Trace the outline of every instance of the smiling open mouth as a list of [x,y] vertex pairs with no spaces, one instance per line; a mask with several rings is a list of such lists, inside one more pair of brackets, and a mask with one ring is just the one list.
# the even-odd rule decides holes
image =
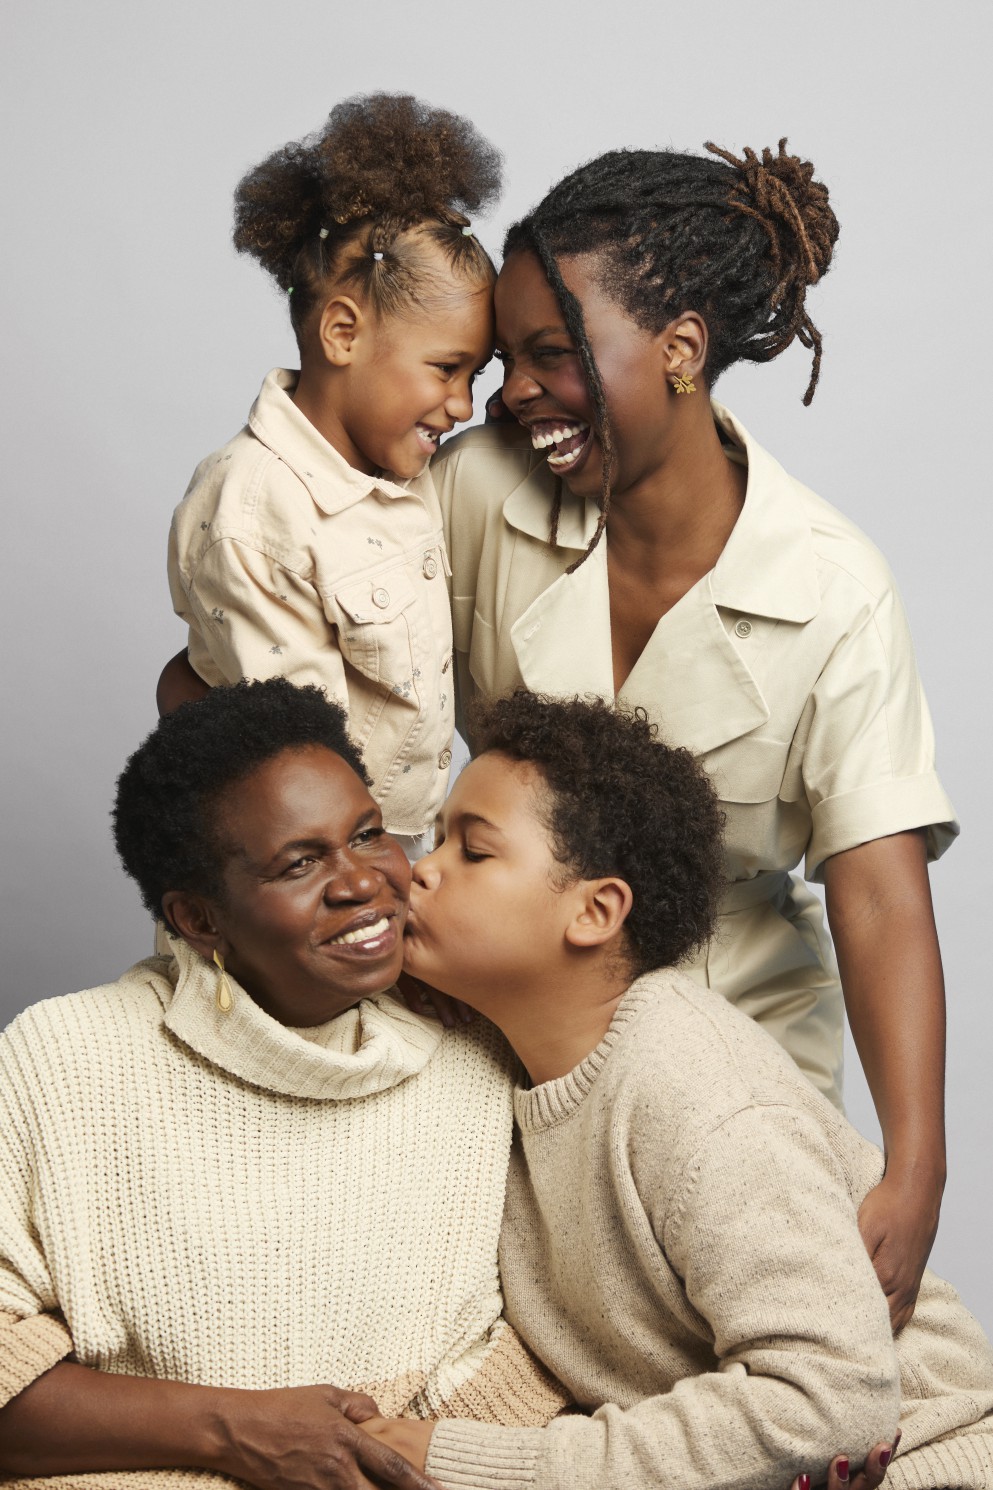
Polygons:
[[419,438],[426,447],[433,453],[437,449],[441,435],[441,431],[432,428],[420,423],[415,425],[415,430]]
[[567,470],[576,463],[592,441],[592,427],[582,421],[564,422],[545,421],[531,426],[530,432],[533,448],[548,451],[547,462],[551,469],[559,471]]
[[384,916],[377,921],[371,924],[329,939],[328,945],[350,945],[370,941],[383,936],[389,928],[390,923],[388,917]]

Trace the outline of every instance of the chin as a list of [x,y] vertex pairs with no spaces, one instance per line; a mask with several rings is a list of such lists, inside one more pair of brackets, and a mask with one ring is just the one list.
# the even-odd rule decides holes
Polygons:
[[430,463],[430,457],[423,457],[419,461],[410,459],[390,465],[385,465],[381,468],[387,471],[393,476],[401,480],[410,480],[424,473]]

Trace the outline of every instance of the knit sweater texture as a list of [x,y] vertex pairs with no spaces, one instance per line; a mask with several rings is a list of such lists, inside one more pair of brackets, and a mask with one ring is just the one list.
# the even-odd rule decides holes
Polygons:
[[[67,1354],[100,1371],[250,1389],[326,1382],[372,1394],[386,1415],[466,1415],[503,1423],[546,1422],[562,1402],[502,1321],[497,1249],[512,1125],[512,1058],[500,1035],[483,1021],[452,1031],[411,1013],[390,994],[367,1000],[321,1027],[295,1032],[270,1019],[234,982],[231,1013],[216,1008],[213,969],[180,941],[174,959],[146,959],[113,984],[32,1006],[0,1038],[0,1406]],[[153,1472],[3,1482],[27,1487],[90,1486],[110,1490],[225,1483],[213,1474]]]
[[449,1421],[434,1428],[427,1468],[453,1490],[628,1490],[667,1485],[682,1490],[782,1490],[802,1470],[823,1481],[831,1456],[846,1450],[858,1464],[873,1444],[903,1430],[900,1452],[887,1477],[887,1490],[993,1486],[993,1354],[982,1332],[948,1285],[927,1272],[913,1319],[894,1346],[885,1302],[857,1229],[857,1206],[882,1173],[882,1156],[809,1084],[777,1044],[722,998],[676,973],[654,973],[628,989],[601,1044],[568,1075],[516,1094],[517,1123],[500,1257],[508,1320],[590,1416],[566,1415],[542,1431]]

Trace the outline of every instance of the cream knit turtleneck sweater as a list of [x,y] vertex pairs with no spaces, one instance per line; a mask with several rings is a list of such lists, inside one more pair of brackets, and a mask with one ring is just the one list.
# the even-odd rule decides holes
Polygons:
[[[234,1008],[226,1015],[215,1006],[213,971],[181,941],[174,960],[154,958],[138,964],[114,984],[36,1005],[20,1016],[0,1039],[0,1406],[68,1353],[97,1370],[246,1389],[324,1382],[371,1393],[387,1415],[469,1415],[499,1422],[545,1422],[560,1403],[502,1323],[496,1256],[511,1130],[510,1057],[498,1034],[482,1021],[452,1032],[412,1014],[389,994],[368,1000],[316,1030],[292,1031],[271,1020],[233,981]],[[215,1476],[167,1472],[23,1481],[25,1486],[159,1487],[221,1483]]]

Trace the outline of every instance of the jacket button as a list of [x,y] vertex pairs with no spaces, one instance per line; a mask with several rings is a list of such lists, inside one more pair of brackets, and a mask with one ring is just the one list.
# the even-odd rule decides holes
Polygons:
[[450,749],[446,748],[440,752],[438,759],[439,769],[446,769],[451,765],[452,757],[452,753]]
[[747,638],[752,632],[752,623],[746,619],[740,619],[736,624],[734,629],[736,634],[739,638]]
[[390,593],[384,588],[378,588],[373,591],[372,596],[373,603],[379,608],[383,609],[389,606],[390,602]]
[[438,570],[438,564],[436,558],[430,552],[424,555],[422,570],[423,578],[430,580],[437,576]]

